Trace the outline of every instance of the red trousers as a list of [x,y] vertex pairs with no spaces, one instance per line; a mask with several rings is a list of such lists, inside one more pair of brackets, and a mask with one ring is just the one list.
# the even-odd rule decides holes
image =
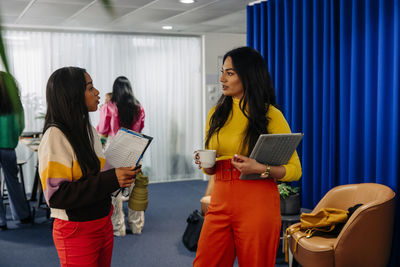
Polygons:
[[113,227],[111,221],[112,210],[109,215],[103,218],[85,222],[76,222],[57,219],[54,220],[53,229],[53,238],[62,267],[76,266],[95,267],[109,267],[111,263],[113,244]]
[[217,173],[212,195],[199,240],[196,256],[193,265],[197,267],[232,267],[237,256],[240,267],[275,267],[275,260],[279,242],[281,224],[280,209],[280,198],[276,183],[270,179],[264,180],[238,180],[240,172],[233,168],[228,161],[217,162]]

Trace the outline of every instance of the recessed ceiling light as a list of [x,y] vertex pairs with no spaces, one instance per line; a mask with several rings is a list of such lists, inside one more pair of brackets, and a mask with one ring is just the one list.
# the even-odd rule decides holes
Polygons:
[[195,2],[195,0],[180,0],[181,3],[187,4],[191,4]]
[[169,25],[164,25],[166,26],[162,26],[162,29],[167,30],[172,30],[173,28],[173,27]]

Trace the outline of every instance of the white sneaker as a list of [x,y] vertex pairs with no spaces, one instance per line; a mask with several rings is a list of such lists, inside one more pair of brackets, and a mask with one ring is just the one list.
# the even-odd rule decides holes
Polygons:
[[145,219],[144,215],[144,211],[137,211],[133,210],[128,207],[128,225],[130,228],[133,234],[141,234],[144,226]]
[[114,207],[113,213],[111,217],[111,219],[113,226],[113,230],[114,236],[126,236],[125,216],[123,211],[123,207],[122,203],[121,194],[120,194],[116,197],[112,197],[112,203]]

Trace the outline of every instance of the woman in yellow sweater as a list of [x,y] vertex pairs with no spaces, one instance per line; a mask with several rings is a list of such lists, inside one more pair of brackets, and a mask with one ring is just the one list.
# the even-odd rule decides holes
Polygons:
[[[290,133],[290,128],[283,115],[276,107],[274,88],[265,63],[261,55],[253,49],[248,47],[242,47],[230,51],[224,56],[221,79],[223,94],[215,107],[209,111],[206,127],[206,137],[205,148],[210,149],[216,149],[218,157],[216,163],[212,168],[203,168],[204,172],[210,175],[215,174],[215,181],[212,192],[211,201],[205,219],[199,241],[194,266],[206,267],[219,266],[233,266],[236,256],[238,257],[239,266],[257,266],[262,267],[275,266],[275,258],[279,242],[281,224],[280,211],[280,200],[276,181],[291,181],[298,180],[301,176],[301,167],[297,152],[293,154],[287,165],[273,166],[265,165],[247,157],[253,148],[260,134],[271,133]],[[260,174],[261,180],[239,180],[240,173],[247,174]]]

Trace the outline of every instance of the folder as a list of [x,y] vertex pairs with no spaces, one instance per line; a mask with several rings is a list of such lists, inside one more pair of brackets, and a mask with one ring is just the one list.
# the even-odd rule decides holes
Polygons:
[[[273,166],[278,166],[282,165],[287,164],[303,137],[303,133],[290,133],[286,134],[264,134],[260,135],[249,157],[254,159],[258,162],[263,164],[267,164]],[[247,175],[241,175],[240,179],[246,180],[251,179],[262,179],[259,174],[249,174]]]

